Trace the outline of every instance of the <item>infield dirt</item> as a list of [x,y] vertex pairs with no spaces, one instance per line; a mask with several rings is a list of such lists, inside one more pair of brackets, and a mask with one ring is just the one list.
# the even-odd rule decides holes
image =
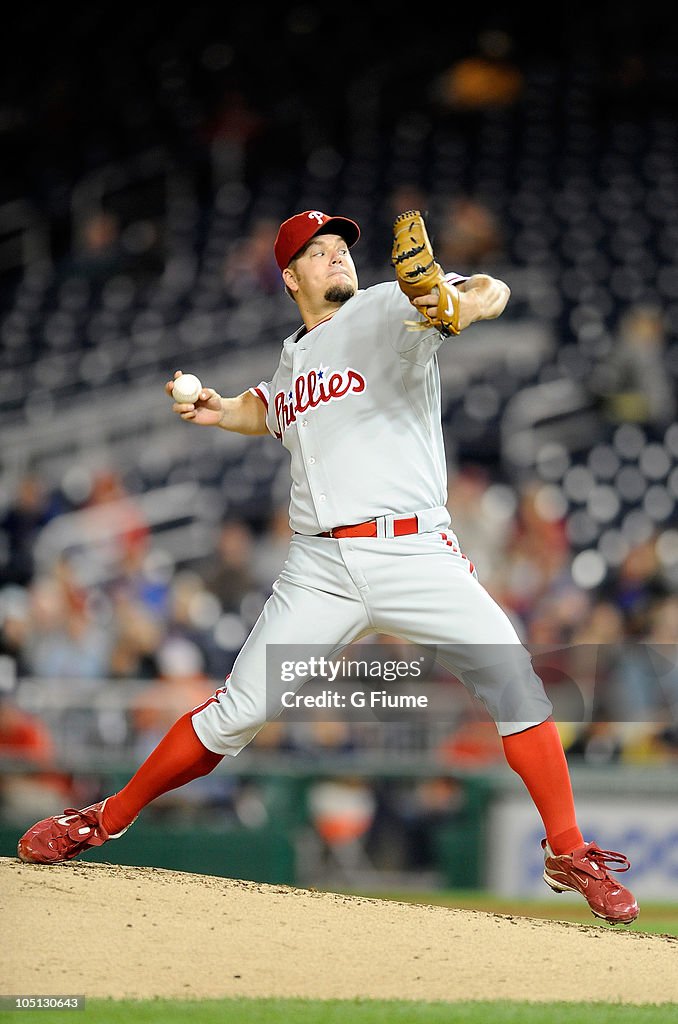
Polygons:
[[53,867],[30,866],[10,858],[0,858],[0,897],[3,932],[0,990],[5,993],[79,994],[91,997],[146,998],[292,997],[445,1000],[609,1001],[636,1004],[678,1002],[678,938],[591,926],[350,896],[157,869],[77,862]]

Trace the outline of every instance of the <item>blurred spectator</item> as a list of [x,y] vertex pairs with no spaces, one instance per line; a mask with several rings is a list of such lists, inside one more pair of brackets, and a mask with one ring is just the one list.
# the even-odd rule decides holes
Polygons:
[[148,685],[134,702],[132,719],[137,738],[136,744],[138,756],[145,757],[164,735],[174,722],[190,708],[195,707],[210,697],[214,691],[214,681],[204,673],[205,659],[198,645],[186,637],[170,636],[162,641],[157,651],[158,677]]
[[484,29],[477,35],[476,51],[457,60],[438,77],[434,84],[434,97],[444,108],[459,112],[471,112],[508,107],[514,104],[520,97],[524,84],[523,74],[513,59],[514,41],[508,32],[498,27]]
[[510,615],[515,615],[523,625],[523,633],[541,599],[555,587],[568,580],[571,553],[564,520],[543,501],[542,485],[539,481],[527,480],[520,488],[517,511],[507,540],[504,556],[493,577],[491,593]]
[[93,472],[74,473],[64,485],[73,503],[72,514],[61,517],[53,530],[51,522],[42,538],[41,553],[45,564],[67,553],[69,558],[82,564],[85,575],[89,581],[111,581],[124,575],[127,559],[132,565],[132,573],[136,571],[141,557],[149,550],[150,530],[139,501],[127,489],[120,473],[114,469],[100,469]]
[[594,763],[607,763],[619,759],[623,744],[623,729],[617,715],[610,711],[614,704],[613,686],[622,651],[618,642],[623,633],[623,620],[615,606],[600,602],[591,607],[588,617],[572,635],[571,643],[551,651],[535,652],[533,660],[535,669],[542,679],[554,707],[554,714],[566,753]]
[[673,594],[653,602],[648,612],[648,623],[649,629],[647,635],[648,641],[654,644],[667,646],[673,649],[678,643],[678,595]]
[[157,549],[151,548],[147,551],[144,545],[133,544],[118,552],[111,567],[113,579],[106,584],[107,591],[112,595],[125,595],[127,599],[140,605],[141,609],[158,618],[167,618],[172,578],[175,571],[175,566],[170,556]]
[[648,627],[648,613],[655,599],[665,595],[666,587],[662,579],[661,571],[656,544],[656,536],[652,536],[631,548],[615,572],[613,600],[625,617],[625,629],[630,640],[646,635]]
[[390,231],[394,218],[409,210],[420,210],[423,214],[428,208],[429,203],[427,192],[417,183],[413,181],[403,181],[394,186],[388,196],[387,213],[387,222]]
[[252,740],[250,745],[254,748],[269,752],[286,752],[293,749],[293,745],[289,735],[289,728],[288,723],[279,719],[275,719],[268,722],[255,736]]
[[207,675],[221,680],[233,665],[226,663],[224,647],[220,646],[215,635],[215,627],[229,614],[223,615],[218,598],[208,590],[197,572],[190,570],[176,571],[171,580],[167,610],[164,620],[166,639],[184,638],[200,652],[202,667]]
[[570,674],[585,695],[586,721],[602,722],[607,721],[619,723],[623,718],[618,709],[618,701],[615,691],[615,682],[623,650],[622,646],[625,635],[623,612],[612,602],[601,598],[593,604],[587,617],[573,634],[571,647],[568,652],[568,662]]
[[442,776],[419,780],[414,786],[406,789],[401,795],[397,805],[397,810],[400,826],[404,833],[406,866],[408,870],[429,870],[440,865],[436,841],[439,830],[463,821],[463,814],[467,801],[465,790],[461,782],[451,777]]
[[77,230],[77,234],[73,241],[73,253],[70,260],[63,262],[62,269],[67,276],[77,276],[94,284],[102,284],[110,277],[127,269],[128,257],[121,244],[119,218],[112,212],[101,209],[93,209],[83,216]]
[[452,527],[460,542],[461,550],[472,560],[484,582],[491,578],[502,557],[508,534],[512,526],[511,514],[499,502],[493,502],[488,494],[492,482],[488,471],[482,466],[468,464],[450,470],[448,474],[448,497],[447,506],[451,514]]
[[589,384],[590,389],[600,397],[603,411],[608,420],[613,423],[636,422],[660,434],[675,419],[676,403],[674,388],[666,367],[667,325],[665,315],[659,307],[640,303],[630,306],[621,316],[613,346],[605,361],[596,367]]
[[104,626],[97,621],[86,591],[79,584],[68,561],[62,558],[49,573],[45,573],[33,582],[29,594],[29,622],[27,631],[25,652],[27,669],[30,674],[44,678],[62,679],[101,680],[107,676],[110,653],[110,639]]
[[665,728],[678,726],[678,596],[653,600],[647,611],[647,632],[636,642],[625,642],[616,675],[614,690],[615,708],[620,720],[631,722],[646,722],[655,723],[658,733]]
[[594,603],[578,629],[573,632],[572,639],[573,645],[589,645],[596,646],[617,645],[624,639],[625,633],[624,617],[620,608],[612,601],[601,599]]
[[310,820],[321,842],[320,860],[329,868],[336,867],[349,880],[353,872],[373,868],[366,850],[368,834],[374,822],[377,806],[374,790],[369,783],[361,779],[344,778],[320,780],[311,784],[307,796]]
[[[350,753],[356,750],[356,746],[349,723],[345,721],[327,719],[323,713],[317,713],[318,717],[303,721],[286,721],[284,739],[286,746],[296,754],[305,755],[313,758],[325,754],[333,755]],[[310,715],[307,710],[305,716]]]
[[164,270],[165,261],[162,216],[147,217],[145,204],[138,202],[136,209],[131,208],[123,219],[114,209],[92,209],[83,215],[77,227],[72,256],[61,264],[62,275],[88,281],[95,286],[101,286],[114,277],[126,275],[138,281],[156,278]]
[[105,534],[114,538],[118,558],[123,559],[128,554],[136,553],[140,550],[147,550],[150,531],[147,522],[135,497],[129,493],[119,472],[114,469],[101,469],[93,474],[90,493],[83,506],[83,510],[89,513],[92,521],[96,525],[98,537]]
[[236,88],[230,88],[225,91],[218,104],[216,111],[206,125],[206,139],[210,146],[212,162],[213,183],[216,189],[225,184],[241,181],[246,169],[248,149],[264,128],[265,123],[261,114],[242,91]]
[[31,771],[3,769],[0,779],[0,806],[5,814],[28,817],[53,813],[55,803],[63,802],[66,807],[70,803],[72,790],[70,776],[55,770],[55,745],[51,734],[44,722],[20,708],[10,696],[0,692],[0,759],[19,763]]
[[501,741],[495,723],[489,719],[481,718],[471,712],[463,715],[450,734],[437,746],[436,757],[440,764],[480,769],[484,767],[502,763],[505,758]]
[[34,547],[41,530],[51,518],[52,512],[49,493],[44,483],[37,475],[28,473],[19,480],[16,495],[10,505],[0,517],[0,587],[10,583],[25,587],[31,580],[35,570]]
[[630,639],[623,612],[611,601],[601,600],[593,606],[587,622],[573,635],[574,644],[568,653],[570,671],[585,693],[592,721],[583,726],[567,751],[592,763],[606,763],[621,760],[650,762],[664,760],[668,754],[663,740],[678,721],[678,668],[676,664],[678,613],[678,601],[657,600],[647,618],[655,625],[645,636]]
[[121,592],[115,597],[113,605],[113,621],[111,626],[112,642],[109,659],[108,674],[114,679],[129,679],[133,680],[154,679],[160,674],[157,653],[164,635],[163,620],[152,614],[144,604]]
[[197,565],[196,570],[202,578],[207,589],[218,598],[223,612],[239,612],[243,598],[258,585],[254,575],[253,561],[256,556],[256,549],[252,528],[245,520],[230,518],[220,524],[216,549],[205,562]]
[[22,760],[35,765],[46,767],[51,763],[54,753],[54,742],[44,722],[22,710],[9,695],[0,693],[0,753],[4,758]]
[[223,282],[227,295],[236,300],[250,301],[253,296],[279,294],[283,288],[279,271],[273,255],[273,246],[279,225],[277,220],[266,218],[260,218],[255,220],[248,234],[235,242],[228,253],[223,266]]
[[289,522],[288,502],[276,504],[269,518],[262,535],[257,538],[252,554],[252,571],[258,586],[268,594],[271,592],[273,583],[278,576],[286,560],[292,533]]
[[448,200],[436,221],[435,238],[436,258],[445,270],[456,271],[463,274],[486,271],[504,255],[504,239],[499,220],[486,203],[469,195],[459,195]]
[[7,685],[1,688],[8,689],[15,684],[16,680],[29,674],[29,663],[27,657],[27,643],[29,632],[29,592],[27,588],[6,587],[0,591],[0,660],[2,660],[2,679],[7,680]]
[[[205,672],[205,659],[198,645],[186,637],[176,635],[166,637],[159,645],[157,652],[158,677],[146,687],[132,702],[131,721],[134,734],[134,749],[136,758],[144,759],[158,743],[175,721],[189,709],[203,703],[214,693],[215,683]],[[236,777],[215,772],[203,778],[196,779],[187,785],[171,791],[158,798],[154,807],[155,814],[178,811],[183,814],[213,804],[233,811],[233,803],[238,798],[239,781]]]
[[576,586],[571,580],[565,579],[555,585],[536,602],[527,626],[527,639],[531,648],[542,646],[551,646],[570,643],[575,632],[587,619],[591,609],[592,601],[591,593]]

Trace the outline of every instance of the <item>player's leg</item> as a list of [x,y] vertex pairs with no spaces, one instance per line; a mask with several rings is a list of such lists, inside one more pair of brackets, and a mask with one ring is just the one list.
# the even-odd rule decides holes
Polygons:
[[[583,893],[594,914],[615,923],[633,921],[639,912],[633,895],[608,874],[606,852],[584,840],[578,826],[569,769],[560,736],[552,717],[552,706],[510,619],[477,580],[471,564],[461,553],[454,534],[448,533],[384,541],[396,557],[366,560],[366,576],[378,603],[370,605],[371,615],[381,631],[401,636],[413,642],[436,647],[438,661],[460,679],[473,695],[482,701],[497,725],[508,764],[521,777],[541,817],[545,830],[545,879],[556,891],[569,888]],[[610,854],[625,864],[622,855]]]
[[62,814],[37,822],[18,841],[18,855],[23,862],[56,864],[71,859],[88,848],[102,845],[110,839],[120,838],[137,816],[140,810],[158,796],[207,774],[215,768],[223,756],[206,749],[196,736],[189,712],[177,720],[121,792],[83,809],[67,808]]
[[364,567],[371,618],[381,630],[436,649],[436,659],[461,680],[472,695],[483,702],[502,736],[514,734],[546,721],[553,711],[540,678],[534,672],[529,653],[522,644],[508,616],[476,578],[472,564],[459,551],[454,534],[446,532],[380,540],[378,549],[366,550],[364,540],[356,554]]
[[[280,689],[272,679],[267,687],[267,645],[313,645],[314,653],[329,655],[351,642],[367,626],[363,601],[338,556],[334,545],[304,539],[292,542],[289,558],[259,618],[237,658],[229,678],[210,700],[179,718],[122,790],[98,804],[81,810],[71,809],[36,824],[19,839],[18,852],[22,860],[37,863],[58,863],[123,834],[144,807],[159,796],[212,771],[227,753],[234,755],[248,743],[269,718],[280,712]],[[285,684],[290,691],[304,683],[302,678],[295,684]]]
[[125,788],[105,803],[103,820],[108,832],[118,832],[132,821],[144,806],[163,793],[211,771],[226,754],[234,756],[251,741],[259,730],[282,710],[281,690],[297,690],[304,681],[284,682],[276,671],[279,660],[275,654],[298,650],[300,654],[312,649],[315,654],[328,656],[349,643],[364,625],[364,606],[358,597],[345,592],[323,590],[298,582],[297,573],[288,572],[279,580],[239,654],[227,679],[211,698],[179,719]]
[[311,657],[328,658],[340,651],[369,628],[366,610],[357,585],[350,577],[335,545],[324,540],[302,538],[292,544],[294,557],[289,560],[247,641],[238,656],[226,684],[191,715],[196,734],[206,747],[219,753],[234,756],[247,745],[266,722],[278,716],[283,708],[282,697],[285,692],[296,692],[304,683],[305,677],[289,668],[287,676],[282,674],[283,662],[306,662]]

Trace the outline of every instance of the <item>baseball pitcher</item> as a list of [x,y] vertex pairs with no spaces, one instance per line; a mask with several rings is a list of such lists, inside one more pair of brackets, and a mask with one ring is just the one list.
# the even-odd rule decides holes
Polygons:
[[[309,209],[282,223],[273,249],[285,289],[297,305],[301,324],[282,344],[280,358],[270,377],[232,398],[205,387],[194,403],[174,403],[173,411],[188,423],[269,438],[289,450],[291,462],[290,523],[293,533],[288,555],[270,596],[222,687],[206,703],[182,715],[124,788],[100,803],[38,822],[19,840],[18,852],[23,861],[58,864],[122,834],[152,799],[212,770],[224,756],[236,756],[281,708],[281,693],[267,681],[267,647],[294,643],[331,657],[362,636],[378,632],[436,648],[437,658],[483,703],[495,721],[509,765],[520,775],[543,821],[544,880],[556,891],[579,891],[595,915],[611,923],[631,923],[639,913],[635,897],[609,873],[628,869],[628,858],[584,839],[578,827],[567,763],[547,695],[507,615],[484,588],[457,537],[447,506],[447,467],[442,428],[438,353],[475,322],[500,317],[511,295],[508,285],[486,274],[464,276],[439,267],[420,212],[407,210],[393,224],[392,259],[395,279],[361,290],[350,250],[361,237],[358,224],[347,218]],[[171,397],[173,380],[164,386]]]

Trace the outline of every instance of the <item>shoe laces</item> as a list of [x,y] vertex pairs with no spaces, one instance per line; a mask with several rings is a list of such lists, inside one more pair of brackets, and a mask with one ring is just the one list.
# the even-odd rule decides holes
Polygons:
[[60,817],[80,816],[87,824],[98,825],[98,820],[96,810],[93,806],[84,809],[68,808],[65,809]]
[[589,843],[584,849],[577,859],[590,862],[597,869],[604,872],[611,870],[618,872],[623,872],[629,870],[630,866],[630,862],[626,856],[618,852],[601,849],[596,843]]
[[[89,840],[90,836],[100,827],[100,822],[98,817],[96,808],[92,806],[84,809],[66,808],[63,813],[63,817],[68,817],[72,816],[80,820],[69,826],[67,833],[71,840],[78,841],[85,843]],[[79,834],[79,830],[82,829],[83,825],[90,827],[90,832],[83,836]]]

